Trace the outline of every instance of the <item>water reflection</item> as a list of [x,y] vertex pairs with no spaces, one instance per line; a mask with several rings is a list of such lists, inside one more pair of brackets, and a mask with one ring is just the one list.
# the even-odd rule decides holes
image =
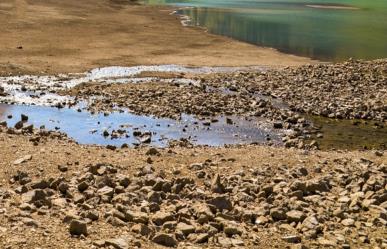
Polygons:
[[[150,132],[152,133],[151,145],[163,147],[167,145],[170,140],[178,140],[182,138],[188,139],[193,143],[199,145],[221,146],[227,144],[266,143],[269,137],[274,144],[280,144],[281,136],[284,131],[278,130],[273,130],[264,122],[259,122],[256,119],[246,120],[240,117],[231,117],[234,123],[233,125],[228,124],[225,117],[218,117],[216,122],[210,124],[212,125],[204,125],[203,121],[188,115],[183,115],[181,120],[173,120],[165,118],[157,118],[129,113],[114,112],[107,116],[101,113],[93,115],[87,112],[78,112],[72,109],[59,109],[51,107],[15,105],[0,104],[0,121],[6,121],[11,128],[20,120],[21,114],[28,114],[29,118],[28,123],[32,124],[36,127],[44,126],[49,130],[58,130],[65,133],[76,141],[81,144],[115,145],[120,146],[125,143],[130,145],[139,143],[138,139],[133,135],[133,131]],[[104,136],[105,130],[110,134],[116,133],[120,133],[123,135],[118,137]],[[12,118],[8,119],[7,115],[12,115]]]
[[[325,5],[318,1],[311,0],[304,2],[296,2],[292,0],[276,1],[229,1],[225,0],[215,1],[204,0],[194,1],[181,1],[177,0],[169,1],[158,0],[151,3],[171,4],[181,6],[196,6],[192,8],[184,8],[178,13],[190,16],[192,25],[204,26],[212,33],[228,36],[233,38],[262,46],[272,47],[284,52],[300,55],[323,60],[341,61],[350,58],[373,59],[387,57],[387,27],[385,18],[387,14],[387,1],[382,0],[368,1],[360,0],[330,1],[330,8],[312,8],[307,6],[311,4]],[[334,9],[335,4],[341,8]]]

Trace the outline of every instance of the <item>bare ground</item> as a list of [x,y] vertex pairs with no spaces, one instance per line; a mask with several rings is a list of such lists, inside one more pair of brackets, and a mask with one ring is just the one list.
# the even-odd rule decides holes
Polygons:
[[202,29],[196,28],[184,27],[180,24],[179,17],[170,14],[172,9],[165,7],[153,7],[136,5],[127,1],[99,0],[73,0],[65,1],[43,0],[3,0],[0,4],[0,67],[0,73],[58,73],[81,72],[97,67],[113,65],[125,66],[159,64],[176,64],[196,66],[210,65],[225,66],[261,65],[277,66],[298,65],[312,62],[310,59],[284,54],[269,48],[261,48],[222,37],[205,33]]

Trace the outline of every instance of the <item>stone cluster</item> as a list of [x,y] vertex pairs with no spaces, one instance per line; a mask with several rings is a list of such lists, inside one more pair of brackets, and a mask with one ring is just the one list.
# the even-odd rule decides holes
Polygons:
[[[177,170],[172,176],[157,170],[150,164],[142,166],[132,175],[121,174],[118,167],[104,163],[90,165],[70,176],[66,176],[67,166],[58,167],[59,176],[55,178],[36,178],[29,176],[26,172],[20,171],[11,178],[12,189],[0,191],[0,201],[4,202],[18,196],[19,200],[17,208],[21,211],[14,215],[8,215],[9,222],[39,228],[39,221],[31,218],[33,213],[51,213],[52,218],[61,219],[68,228],[68,234],[80,238],[89,236],[89,227],[98,222],[106,222],[115,227],[128,228],[133,236],[94,241],[91,246],[101,248],[110,246],[121,249],[139,247],[145,241],[169,247],[178,247],[195,248],[195,246],[205,244],[211,247],[253,247],[259,244],[259,233],[263,231],[274,231],[282,236],[282,240],[295,248],[334,247],[348,248],[363,247],[383,248],[387,246],[385,234],[387,225],[387,189],[386,184],[387,166],[364,159],[355,161],[341,159],[336,161],[333,166],[325,167],[325,161],[314,167],[300,167],[289,171],[286,167],[273,169],[270,166],[246,170],[241,170],[229,175],[217,173],[215,164],[209,161],[187,165],[187,170],[195,177],[185,176]],[[160,155],[154,147],[147,154],[151,156]]]

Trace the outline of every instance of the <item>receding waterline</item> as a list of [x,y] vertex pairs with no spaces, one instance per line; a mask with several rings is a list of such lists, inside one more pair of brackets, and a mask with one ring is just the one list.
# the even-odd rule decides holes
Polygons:
[[384,23],[387,12],[387,1],[381,0],[370,1],[360,0],[343,1],[333,0],[328,3],[324,3],[320,0],[312,0],[305,2],[295,2],[291,0],[275,1],[252,0],[231,2],[226,0],[212,1],[207,0],[189,1],[174,0],[170,1],[156,0],[149,4],[165,4],[174,6],[178,9],[177,14],[183,17],[182,25],[200,26],[205,28],[208,32],[233,38],[242,41],[260,46],[273,48],[286,53],[307,57],[323,61],[343,61],[350,58],[361,59],[377,59],[387,57],[387,27]]

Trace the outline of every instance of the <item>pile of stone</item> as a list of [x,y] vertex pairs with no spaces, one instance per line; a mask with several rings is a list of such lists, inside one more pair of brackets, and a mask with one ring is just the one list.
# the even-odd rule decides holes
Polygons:
[[29,117],[22,113],[20,119],[13,127],[9,127],[7,121],[0,121],[0,132],[4,132],[11,135],[22,135],[30,137],[29,141],[36,145],[48,139],[57,139],[71,141],[66,134],[61,132],[55,131],[46,130],[44,126],[37,128],[35,128],[33,124],[29,124],[28,121]]
[[281,70],[271,70],[267,72],[259,73],[242,73],[231,75],[216,76],[213,78],[205,81],[205,84],[215,87],[225,86],[225,82],[233,82],[230,87],[236,91],[241,92],[245,92],[256,93],[280,99],[288,105],[292,110],[326,117],[342,119],[361,119],[381,121],[387,120],[387,59],[374,61],[359,61],[351,60],[343,63],[329,64],[308,65],[295,68],[288,68]]
[[[362,248],[366,247],[383,248],[387,246],[386,232],[387,222],[387,189],[386,184],[387,166],[364,159],[358,161],[338,160],[328,168],[324,162],[311,168],[300,167],[289,171],[286,167],[274,168],[268,167],[246,170],[241,170],[229,175],[218,174],[214,163],[210,161],[188,165],[189,176],[183,176],[178,170],[171,175],[155,170],[150,163],[142,167],[133,175],[120,174],[119,167],[107,164],[88,165],[83,171],[67,176],[67,166],[58,167],[60,176],[53,178],[43,178],[35,179],[21,170],[10,179],[13,189],[1,192],[0,200],[12,199],[12,196],[20,196],[19,212],[8,217],[9,221],[39,228],[39,222],[31,218],[31,213],[48,211],[53,218],[61,219],[68,227],[69,236],[81,237],[90,236],[88,226],[97,222],[106,222],[117,228],[128,228],[134,236],[92,241],[94,247],[132,248],[148,241],[168,247],[204,245],[223,248],[248,246],[253,248],[259,244],[259,233],[266,231],[273,231],[281,236],[283,241],[298,248],[321,247]],[[149,155],[158,155],[157,150],[153,148]]]

